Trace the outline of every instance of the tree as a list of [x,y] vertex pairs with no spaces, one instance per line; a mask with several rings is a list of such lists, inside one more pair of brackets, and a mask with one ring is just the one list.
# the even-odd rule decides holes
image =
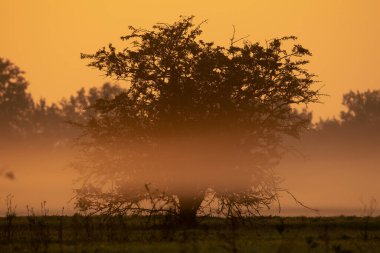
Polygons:
[[14,142],[16,140],[23,140],[29,143],[37,144],[36,140],[42,141],[41,145],[50,147],[66,139],[72,138],[78,135],[78,129],[67,123],[70,122],[85,123],[93,112],[91,109],[85,110],[92,106],[99,99],[112,99],[124,90],[117,85],[107,83],[98,88],[92,87],[87,91],[83,88],[78,91],[77,94],[72,96],[68,99],[63,98],[59,103],[54,103],[48,104],[44,98],[34,101],[31,95],[27,90],[29,84],[24,76],[24,72],[10,61],[0,58],[0,137],[3,145],[8,146],[10,142],[6,142],[6,140]]
[[69,99],[62,98],[60,102],[59,106],[66,121],[78,123],[82,123],[88,121],[91,117],[92,112],[93,114],[92,106],[95,105],[96,101],[100,99],[105,99],[109,100],[113,98],[121,93],[125,90],[115,84],[105,83],[100,88],[94,87],[90,88],[87,92],[85,88],[79,89],[76,93],[76,95],[72,95]]
[[193,17],[183,17],[173,24],[156,23],[151,30],[130,27],[130,33],[120,38],[128,44],[120,52],[111,44],[92,54],[82,54],[82,58],[89,60],[89,66],[103,71],[106,75],[128,83],[127,91],[111,99],[99,99],[93,107],[96,113],[82,128],[86,136],[84,161],[78,165],[85,173],[83,187],[78,190],[78,207],[95,212],[112,213],[129,213],[142,210],[146,213],[177,213],[183,222],[194,223],[196,215],[206,211],[228,216],[241,216],[255,214],[276,199],[278,187],[270,171],[279,160],[281,149],[281,140],[284,135],[297,136],[310,120],[293,109],[292,105],[300,105],[318,101],[319,91],[312,88],[315,76],[303,67],[309,62],[304,58],[312,54],[300,45],[291,43],[296,37],[275,38],[264,45],[245,41],[239,46],[240,39],[231,38],[230,45],[226,47],[202,40],[201,24],[194,26]]
[[320,139],[320,135],[328,135],[330,140],[343,145],[345,150],[350,146],[352,148],[356,147],[362,149],[370,144],[377,148],[380,137],[378,129],[380,125],[380,90],[369,90],[364,92],[356,91],[350,91],[344,94],[343,95],[342,103],[345,107],[345,110],[341,111],[339,119],[329,119],[319,122],[317,127],[319,130],[316,134],[316,139]]
[[73,124],[86,122],[92,116],[90,116],[93,112],[90,108],[95,102],[97,99],[104,98],[110,99],[121,93],[124,90],[117,85],[106,83],[100,87],[91,87],[88,91],[84,88],[79,89],[76,93],[68,98],[63,98],[57,103],[47,104],[46,100],[42,98],[33,104],[29,114],[29,128],[30,128],[28,141],[40,139],[42,145],[47,146],[51,149],[51,145],[60,145],[64,143],[68,140],[78,136],[78,129]]
[[33,109],[33,101],[30,94],[26,91],[28,84],[23,75],[25,73],[18,68],[18,67],[8,60],[0,58],[0,129],[0,133],[4,138],[19,135],[25,135],[28,130],[28,122],[31,110]]
[[376,128],[380,122],[380,90],[369,90],[364,92],[355,91],[350,91],[344,94],[343,95],[342,104],[346,107],[345,110],[341,111],[339,119],[332,118],[334,119],[321,120],[318,125],[318,128],[322,130],[335,129],[339,128],[341,129],[336,131],[341,131],[342,127],[349,128],[357,128],[358,133],[366,130],[362,129],[364,127]]
[[343,103],[347,108],[346,112],[342,111],[340,116],[343,122],[353,122],[372,123],[372,124],[376,123],[380,123],[380,90],[369,90],[365,92],[358,92],[360,91],[355,92],[351,91],[343,95]]

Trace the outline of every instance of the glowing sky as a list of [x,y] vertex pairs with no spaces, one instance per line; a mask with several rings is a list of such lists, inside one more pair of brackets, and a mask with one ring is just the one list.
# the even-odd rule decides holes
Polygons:
[[199,22],[208,18],[208,23],[204,26],[205,38],[226,45],[232,33],[232,24],[236,27],[238,36],[250,35],[249,40],[263,42],[267,39],[287,35],[295,35],[299,37],[299,42],[313,52],[309,69],[319,75],[319,86],[324,86],[322,92],[331,95],[323,98],[324,104],[312,106],[316,117],[327,117],[338,113],[343,108],[340,106],[342,93],[351,90],[380,89],[380,74],[378,61],[380,57],[380,0],[258,0],[210,1],[199,0],[185,1],[172,0],[148,1],[110,0],[0,0],[0,22],[1,26],[0,57],[8,58],[27,72],[26,76],[30,83],[29,89],[35,98],[45,97],[50,101],[56,101],[64,96],[72,94],[82,86],[88,87],[101,84],[106,81],[99,72],[88,68],[79,56],[81,52],[91,53],[110,42],[120,45],[119,37],[125,34],[129,25],[148,28],[156,22],[173,22],[180,15],[195,15]]

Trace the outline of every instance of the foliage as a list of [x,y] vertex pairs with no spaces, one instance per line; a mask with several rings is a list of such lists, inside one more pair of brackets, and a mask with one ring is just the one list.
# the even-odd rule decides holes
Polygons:
[[364,92],[355,91],[357,92],[350,91],[344,94],[343,97],[342,104],[346,107],[345,110],[341,111],[339,119],[329,119],[319,122],[317,126],[320,134],[331,135],[338,142],[342,142],[350,141],[351,147],[355,143],[363,148],[369,145],[376,145],[369,149],[377,148],[378,142],[380,140],[380,136],[378,130],[380,126],[380,90],[369,90]]
[[93,112],[91,108],[98,100],[103,99],[110,100],[124,91],[121,87],[109,83],[105,83],[102,87],[92,87],[87,92],[85,88],[79,89],[76,93],[76,95],[72,95],[68,100],[64,98],[60,101],[59,106],[61,109],[62,113],[68,121],[75,122],[85,122],[89,120]]
[[347,110],[346,112],[342,111],[341,116],[342,121],[346,123],[353,122],[365,123],[374,124],[380,124],[380,90],[367,90],[369,91],[361,92],[358,91],[356,92],[351,91],[343,95],[343,105],[346,106]]
[[8,60],[1,58],[0,59],[0,131],[4,136],[21,135],[25,135],[27,131],[30,109],[33,103],[30,94],[26,91],[28,84],[24,77],[24,72],[19,69],[18,67]]
[[[293,113],[289,105],[316,102],[318,92],[309,88],[314,81],[314,76],[302,67],[309,62],[302,58],[311,53],[296,43],[289,52],[281,47],[283,42],[296,39],[294,36],[271,40],[266,46],[246,41],[242,47],[236,46],[234,38],[228,48],[216,46],[211,42],[205,42],[197,38],[202,33],[200,26],[193,27],[192,18],[184,18],[173,24],[156,24],[151,31],[131,27],[131,34],[121,38],[125,41],[132,41],[128,47],[119,52],[110,44],[108,49],[103,48],[93,55],[83,54],[82,57],[92,60],[89,65],[105,72],[107,76],[113,76],[119,79],[129,81],[130,85],[127,92],[110,101],[99,101],[95,108],[103,114],[85,130],[100,133],[104,136],[122,136],[131,139],[166,134],[173,132],[198,130],[205,131],[208,127],[214,132],[239,128],[249,132],[259,132],[264,135],[267,130],[283,132],[296,135],[304,120]],[[117,121],[109,122],[110,118]]]
[[44,98],[35,101],[27,90],[29,85],[24,76],[24,72],[14,64],[8,60],[0,58],[0,137],[2,144],[6,145],[20,141],[28,143],[35,140],[41,140],[51,148],[51,146],[64,140],[71,139],[79,134],[77,129],[69,125],[68,122],[85,122],[90,118],[91,110],[86,110],[90,107],[99,99],[110,99],[121,93],[124,90],[117,85],[107,83],[98,88],[94,87],[87,91],[83,88],[78,91],[76,95],[72,96],[68,99],[63,98],[59,103],[54,103],[48,104]]
[[360,126],[372,126],[380,124],[380,90],[369,90],[364,92],[356,91],[349,91],[343,95],[342,103],[345,107],[345,110],[340,112],[340,116],[339,119],[328,119],[319,123],[319,128],[327,128],[340,125],[345,126],[353,125]]
[[[297,37],[274,38],[264,45],[247,41],[242,42],[233,35],[229,47],[219,46],[201,39],[201,24],[194,26],[193,17],[183,17],[173,24],[158,23],[149,30],[131,27],[128,35],[121,37],[127,46],[118,52],[112,44],[92,54],[82,54],[82,58],[90,60],[89,66],[103,71],[106,75],[127,82],[128,88],[125,92],[110,100],[104,99],[98,100],[92,108],[97,113],[82,128],[86,135],[84,160],[77,165],[84,171],[84,187],[78,190],[78,206],[85,210],[110,213],[125,213],[148,209],[154,212],[174,212],[190,218],[205,209],[205,204],[219,215],[235,216],[257,214],[262,208],[275,200],[277,187],[270,170],[279,160],[282,135],[297,136],[308,123],[310,119],[294,110],[293,105],[301,105],[318,101],[319,92],[311,87],[316,77],[305,69],[310,52],[299,44],[292,44]],[[166,201],[169,197],[172,201],[169,206]]]

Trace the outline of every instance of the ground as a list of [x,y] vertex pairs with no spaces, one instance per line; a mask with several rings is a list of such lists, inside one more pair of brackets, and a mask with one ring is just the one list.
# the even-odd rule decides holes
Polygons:
[[356,252],[380,252],[380,217],[319,217],[315,218],[297,217],[257,217],[243,221],[239,220],[228,220],[216,218],[199,218],[199,226],[191,228],[185,228],[172,223],[170,219],[163,217],[153,217],[149,220],[145,217],[110,217],[94,216],[88,217],[79,215],[69,216],[35,216],[31,215],[26,217],[15,217],[11,216],[0,218],[0,253],[25,252],[92,252],[106,253],[111,252],[169,252],[264,252],[274,253],[321,252],[341,253]]

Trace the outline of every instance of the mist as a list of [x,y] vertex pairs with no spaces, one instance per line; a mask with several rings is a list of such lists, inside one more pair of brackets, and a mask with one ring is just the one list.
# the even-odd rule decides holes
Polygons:
[[[73,205],[70,201],[73,197],[73,190],[75,183],[78,178],[78,174],[71,168],[70,163],[73,158],[73,153],[70,148],[40,147],[31,141],[29,146],[7,144],[9,145],[1,145],[0,152],[0,161],[4,172],[0,176],[0,211],[1,215],[5,214],[7,197],[12,199],[13,204],[17,206],[16,210],[18,215],[25,215],[27,211],[27,206],[35,209],[36,213],[39,213],[42,202],[46,201],[48,207],[51,215],[61,213],[63,207],[68,214],[73,213]],[[13,177],[8,176],[13,174]]]
[[87,60],[89,67],[97,68],[108,76],[129,82],[125,88],[109,83],[87,90],[79,89],[76,94],[48,105],[44,99],[35,101],[26,89],[29,85],[20,69],[10,61],[0,58],[2,79],[0,108],[1,160],[2,199],[14,198],[18,206],[36,206],[45,201],[54,213],[63,208],[68,212],[78,211],[95,214],[127,214],[131,211],[152,209],[145,206],[148,200],[156,213],[175,212],[194,222],[199,208],[204,204],[225,216],[256,215],[268,211],[282,210],[281,215],[299,209],[299,214],[316,215],[324,211],[337,214],[352,213],[359,214],[360,205],[368,210],[366,200],[378,190],[368,179],[377,179],[376,167],[377,159],[380,91],[348,92],[342,99],[348,111],[342,111],[339,119],[326,120],[312,125],[312,111],[294,109],[312,103],[319,102],[322,95],[316,85],[316,75],[306,69],[311,52],[298,43],[295,36],[276,38],[265,44],[246,42],[238,46],[232,37],[230,47],[217,46],[196,38],[202,34],[202,24],[195,27],[193,15],[171,24],[158,23],[152,27],[153,33],[132,27],[129,35],[121,37],[128,45],[115,56],[116,47],[102,48],[93,54],[81,53],[82,59]]
[[[279,215],[305,215],[309,216],[320,215],[324,216],[333,215],[366,215],[372,198],[378,201],[380,189],[379,181],[380,177],[379,166],[380,162],[378,140],[367,131],[354,135],[351,131],[349,139],[326,132],[313,130],[298,140],[288,140],[289,152],[283,157],[273,172],[280,178],[279,187],[289,190],[300,201],[311,208],[318,209],[318,214],[297,204],[291,196],[285,193],[280,193],[281,213],[274,203],[269,213]],[[0,152],[1,161],[0,208],[0,213],[5,214],[5,201],[8,195],[13,195],[13,203],[17,205],[17,213],[25,214],[27,205],[39,210],[41,202],[46,201],[51,214],[59,214],[64,206],[66,215],[74,213],[74,190],[81,186],[79,179],[82,175],[71,165],[77,160],[78,152],[70,143],[48,147],[40,147],[32,141],[27,145],[2,145]],[[238,162],[232,160],[231,152],[236,151],[233,147],[227,147],[215,142],[200,142],[194,139],[188,138],[179,140],[166,142],[167,147],[159,149],[155,158],[150,157],[151,167],[146,168],[145,174],[140,173],[135,184],[139,183],[142,190],[145,183],[151,183],[157,186],[168,185],[165,181],[172,181],[171,190],[178,188],[189,190],[206,185],[218,185],[228,188],[235,188],[252,178],[228,168]],[[123,168],[124,175],[131,173]]]

